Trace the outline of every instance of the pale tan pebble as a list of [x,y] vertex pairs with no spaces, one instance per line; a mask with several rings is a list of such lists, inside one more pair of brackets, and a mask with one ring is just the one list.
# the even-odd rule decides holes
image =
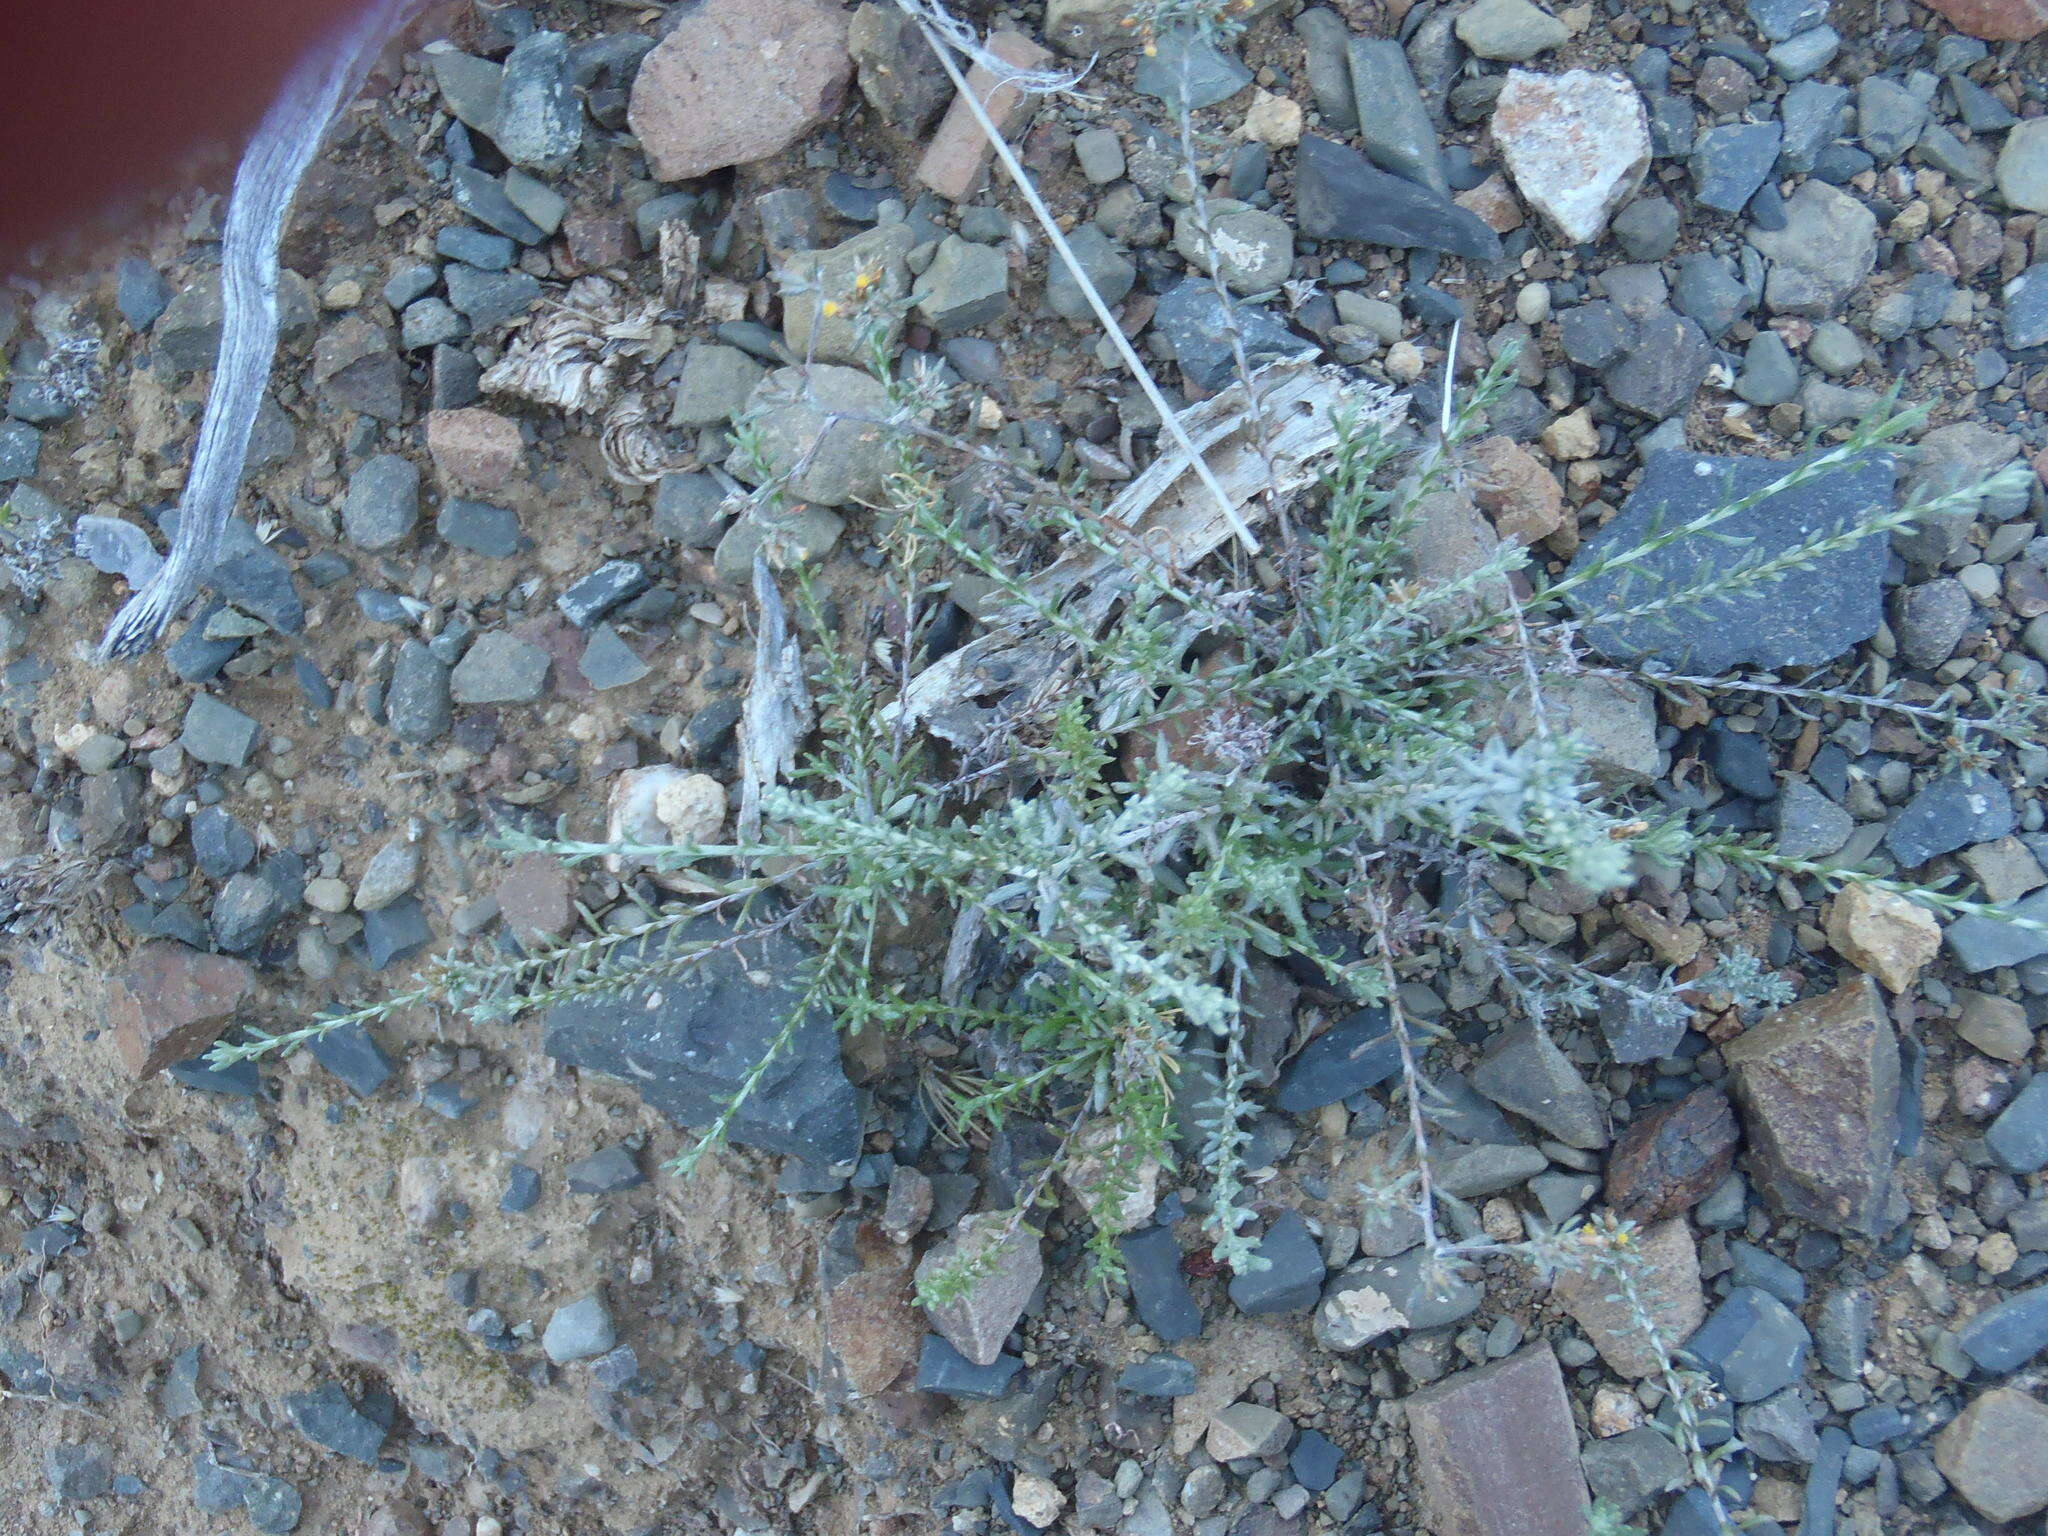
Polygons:
[[1421,351],[1411,341],[1403,340],[1393,344],[1387,351],[1385,365],[1389,377],[1398,384],[1411,384],[1420,378],[1426,365]]
[[1302,133],[1303,114],[1300,105],[1290,99],[1261,90],[1245,115],[1241,131],[1246,139],[1277,148],[1289,148],[1298,144]]

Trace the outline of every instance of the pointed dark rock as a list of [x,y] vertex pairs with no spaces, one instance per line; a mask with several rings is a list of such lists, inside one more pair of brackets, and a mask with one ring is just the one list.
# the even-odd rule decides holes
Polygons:
[[1273,1099],[1275,1108],[1288,1113],[1302,1113],[1343,1099],[1387,1080],[1400,1070],[1399,1044],[1389,1029],[1385,1009],[1365,1008],[1344,1017],[1302,1049],[1282,1070]]
[[[1590,580],[1575,594],[1593,646],[1617,661],[1649,657],[1696,672],[1820,665],[1876,633],[1883,619],[1882,584],[1889,547],[1883,538],[1865,538],[1810,562],[1775,581],[1737,589],[1689,606],[1631,621],[1603,621],[1602,613],[1693,585],[1704,560],[1719,569],[1735,559],[1760,559],[1784,554],[1820,534],[1847,530],[1893,504],[1895,471],[1889,458],[1874,454],[1766,499],[1711,526],[1706,537],[1681,538],[1629,567]],[[1581,566],[1633,549],[1655,531],[1679,528],[1730,501],[1757,493],[1789,474],[1801,461],[1654,452],[1620,513],[1580,548]]]
[[1498,260],[1503,252],[1499,238],[1479,217],[1434,191],[1378,169],[1362,154],[1326,139],[1306,134],[1300,141],[1296,161],[1296,208],[1298,229],[1303,236],[1316,239],[1351,239],[1384,246],[1429,249],[1480,260]]
[[[680,1125],[702,1127],[713,1121],[780,1034],[800,992],[793,981],[806,955],[799,940],[782,932],[718,951],[647,986],[558,1004],[547,1014],[544,1047],[551,1057],[580,1069],[605,1072],[631,1082],[644,1101]],[[860,1124],[854,1090],[845,1076],[833,1021],[818,1009],[798,1025],[729,1125],[731,1140],[828,1166],[852,1161],[859,1151]],[[707,917],[691,925],[679,938],[684,945],[729,937],[728,930]]]

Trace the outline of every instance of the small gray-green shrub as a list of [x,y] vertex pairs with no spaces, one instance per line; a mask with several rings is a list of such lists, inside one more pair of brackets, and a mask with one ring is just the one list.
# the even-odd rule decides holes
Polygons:
[[[802,923],[817,940],[804,990],[848,1031],[939,1032],[969,1044],[975,1067],[929,1077],[945,1124],[960,1136],[984,1133],[1023,1113],[1092,1136],[1085,1202],[1098,1217],[1090,1247],[1105,1272],[1117,1267],[1115,1212],[1174,1150],[1175,1090],[1194,1052],[1214,1060],[1219,1081],[1200,1159],[1217,1258],[1254,1265],[1241,1155],[1248,1112],[1241,989],[1253,956],[1311,962],[1360,1005],[1392,1001],[1402,925],[1423,922],[1393,894],[1418,873],[1506,865],[1602,894],[1628,885],[1646,861],[1673,868],[1703,853],[1767,878],[1787,873],[1835,886],[1865,874],[1778,855],[1763,841],[1697,827],[1593,786],[1583,743],[1542,723],[1514,741],[1480,705],[1502,685],[1537,687],[1577,588],[1875,450],[1914,418],[1884,413],[1758,492],[1551,581],[1509,544],[1460,577],[1428,585],[1409,576],[1411,542],[1431,496],[1451,483],[1505,371],[1497,366],[1432,433],[1408,426],[1402,400],[1370,386],[1353,391],[1321,489],[1292,510],[1264,580],[1229,549],[1195,572],[1166,569],[1089,505],[1049,486],[1006,507],[998,535],[966,530],[947,505],[925,437],[905,432],[878,529],[892,559],[868,606],[848,606],[810,568],[790,571],[806,632],[819,731],[789,783],[770,789],[759,839],[715,846],[628,845],[506,833],[503,845],[583,863],[615,855],[712,879],[718,903],[744,923],[754,897],[772,887],[798,901],[774,921]],[[691,902],[518,959],[443,958],[408,992],[290,1033],[220,1048],[226,1058],[299,1043],[336,1023],[435,1000],[500,1014],[641,983],[691,961],[695,950],[646,942],[678,931],[705,903]],[[970,752],[950,750],[894,710],[963,572],[1038,626],[1058,687],[1012,695]],[[893,981],[873,964],[885,934],[935,926],[981,953],[980,982],[950,991]],[[1100,625],[1015,573],[1014,555],[1079,548],[1115,557],[1121,593]],[[1976,493],[1819,532],[1787,556],[1733,559],[1684,594],[1689,603],[1755,589],[1820,555]],[[1535,996],[1577,1001],[1619,984],[1549,950],[1497,957]],[[1331,931],[1364,935],[1366,956],[1347,964],[1330,958]],[[1950,910],[1987,910],[1954,894],[1914,887],[1913,896]],[[1394,1009],[1395,1027],[1422,1050],[1428,1030]],[[1631,603],[1638,616],[1680,606],[1648,593]],[[932,400],[903,386],[904,410],[929,417]],[[1413,1152],[1426,1142],[1426,1118],[1416,1105]]]

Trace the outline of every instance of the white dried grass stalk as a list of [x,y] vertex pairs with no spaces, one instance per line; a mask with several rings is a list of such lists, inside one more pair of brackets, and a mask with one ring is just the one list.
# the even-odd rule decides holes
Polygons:
[[101,658],[132,657],[150,649],[212,570],[241,485],[251,433],[274,362],[279,328],[276,294],[282,233],[297,187],[335,116],[355,92],[384,42],[396,31],[417,0],[374,0],[305,56],[286,79],[239,162],[225,222],[221,260],[223,315],[222,340],[192,466],[180,501],[176,537],[163,567],[116,613],[99,645]]

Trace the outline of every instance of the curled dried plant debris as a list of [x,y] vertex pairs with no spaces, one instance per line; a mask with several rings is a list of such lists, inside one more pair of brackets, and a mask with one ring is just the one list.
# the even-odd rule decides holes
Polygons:
[[610,278],[590,274],[575,280],[547,311],[526,326],[482,377],[481,386],[486,393],[508,395],[574,414],[594,413],[612,405],[625,369],[655,351],[660,323],[655,308],[628,295]]
[[608,474],[626,484],[651,485],[667,474],[697,468],[698,462],[694,454],[674,448],[655,424],[656,410],[645,393],[635,392],[621,396],[606,414],[599,443]]
[[89,898],[100,866],[94,859],[46,852],[0,861],[0,933],[19,938],[43,938],[68,913],[75,913]]

